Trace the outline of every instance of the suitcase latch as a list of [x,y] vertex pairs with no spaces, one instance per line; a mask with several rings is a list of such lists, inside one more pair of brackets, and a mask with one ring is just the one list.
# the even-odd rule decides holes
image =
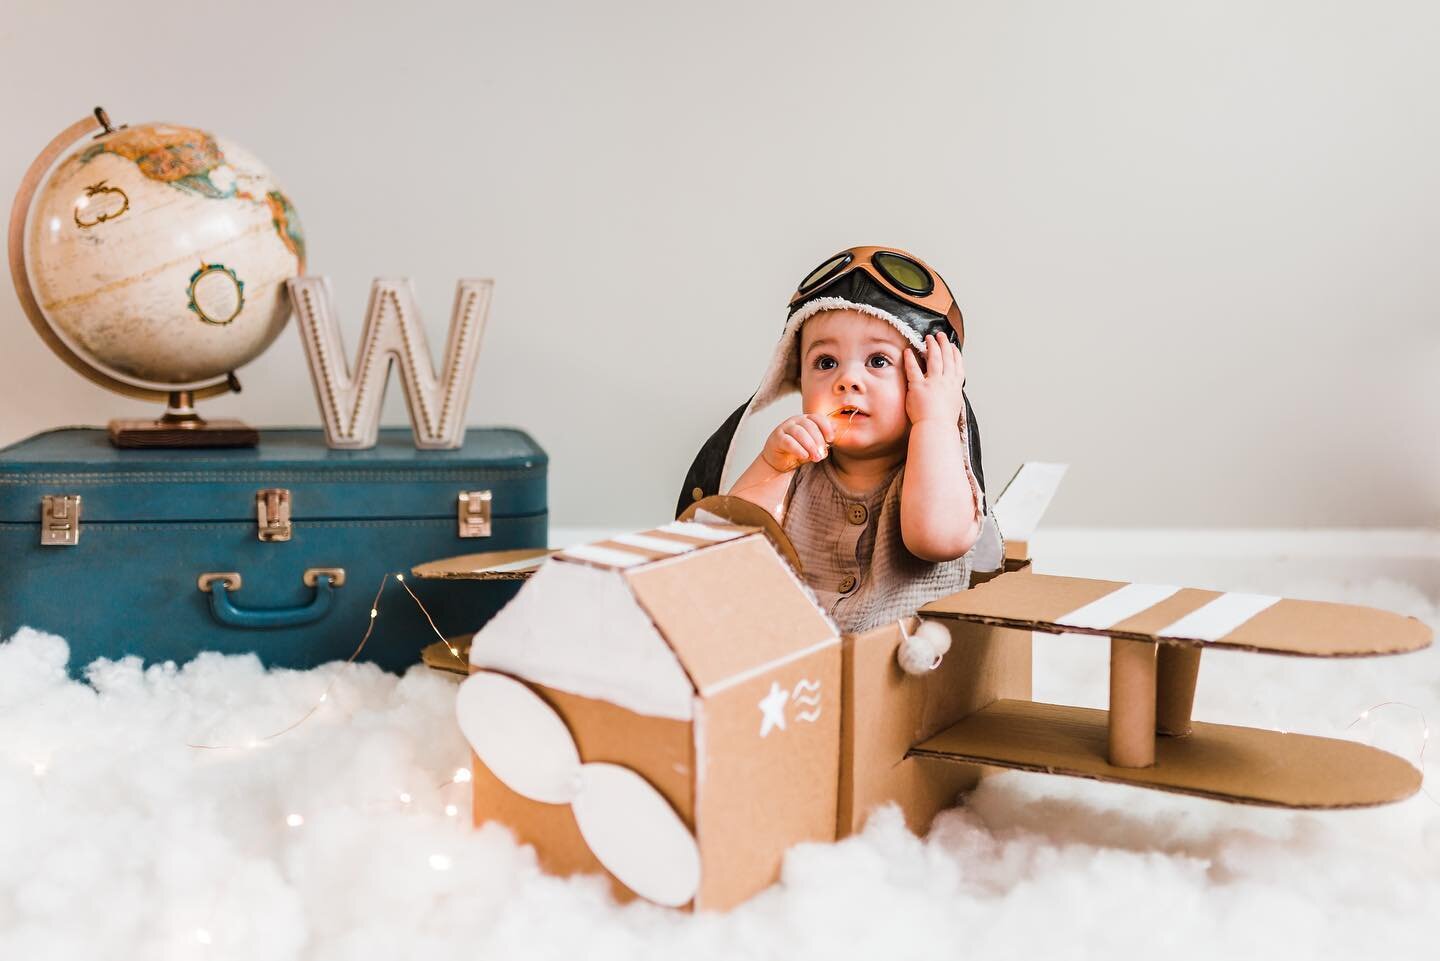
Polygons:
[[292,536],[291,507],[291,492],[287,489],[260,489],[256,494],[257,522],[258,526],[257,535],[259,540],[265,542],[278,542],[289,541]]
[[80,529],[81,495],[44,495],[42,501],[41,546],[74,546],[78,544]]
[[491,537],[491,511],[492,493],[488,490],[461,492],[458,496],[458,536],[463,538]]

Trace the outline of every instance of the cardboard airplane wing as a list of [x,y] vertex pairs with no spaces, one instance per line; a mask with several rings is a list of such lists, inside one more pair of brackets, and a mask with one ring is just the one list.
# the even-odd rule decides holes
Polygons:
[[1110,637],[1110,711],[1016,700],[998,700],[911,748],[913,756],[1099,779],[1238,802],[1304,808],[1362,807],[1404,799],[1420,789],[1421,771],[1387,752],[1345,740],[1190,721],[1201,650],[1211,647],[1293,656],[1343,658],[1396,654],[1422,649],[1430,644],[1431,630],[1416,619],[1366,607],[1247,594],[1034,574],[1022,570],[923,606],[920,615],[950,621],[1067,635]]

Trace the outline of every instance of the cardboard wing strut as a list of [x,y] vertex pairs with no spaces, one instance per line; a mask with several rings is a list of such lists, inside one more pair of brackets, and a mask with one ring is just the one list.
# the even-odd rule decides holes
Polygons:
[[1210,647],[1293,656],[1341,658],[1396,654],[1422,649],[1431,642],[1431,630],[1417,619],[1359,606],[1254,595],[1023,573],[1006,573],[986,583],[925,605],[920,614],[956,622],[1048,633],[1110,637],[1110,712],[1011,700],[998,701],[913,748],[912,756],[1088,777],[1239,802],[1305,808],[1359,807],[1399,801],[1420,789],[1421,775],[1412,765],[1381,750],[1346,741],[1190,721],[1202,649]]

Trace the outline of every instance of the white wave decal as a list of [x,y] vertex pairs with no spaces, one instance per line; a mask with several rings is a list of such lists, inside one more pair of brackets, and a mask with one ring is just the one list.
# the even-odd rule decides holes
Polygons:
[[821,682],[817,680],[812,681],[803,678],[794,685],[791,694],[791,702],[796,706],[795,721],[814,722],[821,716]]

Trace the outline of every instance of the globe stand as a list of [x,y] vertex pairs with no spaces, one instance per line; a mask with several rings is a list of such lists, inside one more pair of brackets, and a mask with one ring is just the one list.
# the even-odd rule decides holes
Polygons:
[[207,421],[200,417],[193,407],[193,393],[189,391],[170,392],[168,405],[164,416],[154,420],[110,420],[107,433],[112,445],[121,448],[227,448],[256,447],[260,439],[256,429],[238,420],[230,419]]

